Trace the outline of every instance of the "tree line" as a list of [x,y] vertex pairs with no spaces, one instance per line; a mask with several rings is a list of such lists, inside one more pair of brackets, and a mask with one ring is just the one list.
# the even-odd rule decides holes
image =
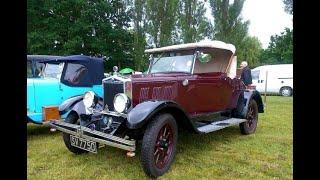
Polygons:
[[[244,21],[241,16],[242,8],[245,0],[235,0],[231,2],[227,0],[125,0],[70,0],[66,1],[54,0],[28,0],[27,7],[27,54],[46,54],[59,55],[82,54],[96,56],[106,56],[105,70],[110,71],[115,64],[121,68],[131,67],[139,71],[145,71],[148,65],[148,57],[143,53],[146,48],[159,47],[176,44],[195,42],[205,39],[213,39],[235,44],[237,51],[238,60],[247,60],[251,66],[270,63],[292,63],[292,30],[286,29],[282,34],[272,36],[271,41],[268,48],[264,50],[257,38],[248,35],[249,21]],[[210,20],[205,15],[209,8],[215,20]],[[292,14],[292,10],[287,11]]]

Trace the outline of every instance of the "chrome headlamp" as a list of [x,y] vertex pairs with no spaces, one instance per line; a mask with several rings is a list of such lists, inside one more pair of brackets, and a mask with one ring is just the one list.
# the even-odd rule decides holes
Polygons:
[[126,95],[123,93],[119,93],[115,95],[113,102],[114,107],[115,111],[120,112],[118,113],[123,113],[128,107],[129,109],[130,104],[130,100],[127,95]]
[[84,106],[87,108],[94,107],[97,102],[97,97],[93,91],[89,91],[85,93],[83,99]]

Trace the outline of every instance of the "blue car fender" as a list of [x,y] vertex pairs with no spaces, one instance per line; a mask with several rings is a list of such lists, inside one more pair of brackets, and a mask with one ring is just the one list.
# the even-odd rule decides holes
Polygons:
[[[75,96],[68,99],[63,102],[59,105],[59,109],[60,115],[62,115],[70,111],[71,110],[75,110],[78,114],[82,114],[80,113],[83,112],[84,106],[82,101],[83,99],[83,95],[77,95],[79,96]],[[81,105],[82,103],[82,107]]]
[[[83,101],[83,96],[85,95],[78,95],[80,96],[75,96],[68,99],[63,102],[59,107],[59,111],[60,115],[63,115],[71,111],[75,111],[78,115],[85,114],[90,114],[91,112],[86,108],[85,107]],[[101,109],[102,105],[103,105],[103,101],[101,97],[97,95],[98,101],[95,107],[93,108],[98,109],[96,108]]]

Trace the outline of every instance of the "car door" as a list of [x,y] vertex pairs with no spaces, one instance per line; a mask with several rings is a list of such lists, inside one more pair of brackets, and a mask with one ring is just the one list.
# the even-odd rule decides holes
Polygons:
[[[204,73],[194,74],[190,76],[180,77],[180,82],[181,86],[179,94],[184,94],[183,98],[184,98],[185,103],[188,103],[187,107],[187,111],[192,115],[211,112],[215,112],[223,109],[228,103],[227,98],[231,95],[231,91],[228,90],[227,87],[228,86],[224,81],[225,76],[218,72],[212,73]],[[187,81],[185,80],[189,81],[187,85],[183,85],[183,81]]]
[[197,76],[196,87],[197,85],[196,93],[197,99],[201,102],[198,108],[199,113],[200,112],[214,112],[224,110],[227,106],[229,102],[229,100],[232,94],[231,81],[230,77],[228,82],[228,78],[225,73],[217,72],[211,72],[213,73],[208,73],[200,74]]
[[253,85],[257,86],[256,87],[256,90],[260,92],[264,92],[265,90],[265,82],[266,84],[265,77],[265,71],[261,69],[260,70],[256,70],[252,71],[252,81]]
[[183,107],[185,111],[189,113],[189,115],[192,115],[196,113],[198,108],[197,109],[198,103],[196,93],[197,86],[196,85],[196,79],[197,75],[188,74],[184,74],[176,77],[178,84],[178,92],[179,96],[177,98],[178,103]]
[[260,70],[258,69],[253,69],[252,71],[251,69],[252,83],[252,84],[256,86],[256,89],[259,81]]
[[267,92],[270,93],[278,93],[281,85],[281,80],[277,78],[279,77],[279,72],[275,72],[272,70],[268,70],[268,75],[266,79],[267,87]]
[[46,63],[44,69],[40,78],[33,78],[32,80],[34,88],[34,94],[35,109],[35,113],[41,113],[42,111],[43,106],[57,106],[61,103],[61,99],[62,97],[61,92],[59,88],[61,72],[61,68],[63,67],[63,63],[58,64],[56,63]]

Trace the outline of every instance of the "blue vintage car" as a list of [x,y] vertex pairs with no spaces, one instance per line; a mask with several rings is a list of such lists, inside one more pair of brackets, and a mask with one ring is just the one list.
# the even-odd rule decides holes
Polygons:
[[43,68],[45,64],[44,62],[47,61],[57,59],[63,57],[61,56],[43,55],[27,55],[27,78],[39,78],[40,76],[40,72]]
[[88,91],[92,91],[96,93],[101,97],[103,97],[102,84],[102,80],[104,77],[103,59],[81,55],[77,55],[61,57],[57,56],[27,55],[28,62],[27,71],[28,75],[27,84],[27,116],[28,122],[31,122],[41,124],[58,116],[63,118],[68,114],[68,110],[59,111],[58,106],[64,101],[68,99],[76,99],[81,100],[84,93]]

